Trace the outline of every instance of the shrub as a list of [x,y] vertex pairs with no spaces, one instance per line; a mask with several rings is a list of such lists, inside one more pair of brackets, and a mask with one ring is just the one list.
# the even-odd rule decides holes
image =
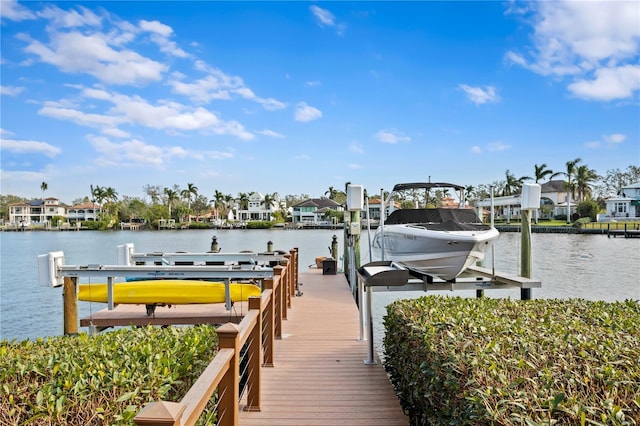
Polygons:
[[213,326],[184,327],[122,329],[93,336],[85,334],[17,342],[0,341],[0,424],[54,424],[77,425],[102,424],[133,424],[132,419],[147,402],[161,399],[180,400],[217,352],[217,336]]
[[246,228],[249,229],[269,229],[273,227],[274,223],[270,221],[251,221],[246,223]]
[[585,225],[589,223],[591,223],[591,219],[588,217],[583,217],[575,221],[574,226],[578,228],[582,228]]
[[388,306],[385,318],[385,366],[404,409],[414,425],[447,424],[454,425],[501,425],[598,424],[631,425],[640,423],[640,327],[640,303],[633,301],[610,303],[579,300],[541,300],[519,301],[499,299],[471,299],[434,297],[430,296],[414,300],[399,300]]

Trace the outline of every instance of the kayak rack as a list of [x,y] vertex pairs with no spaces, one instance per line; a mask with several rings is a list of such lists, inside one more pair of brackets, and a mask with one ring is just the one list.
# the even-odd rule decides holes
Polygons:
[[181,252],[162,252],[140,253],[135,252],[134,244],[128,243],[117,247],[118,264],[131,265],[152,263],[154,264],[175,265],[265,265],[274,266],[286,258],[287,253],[280,251],[275,251],[259,253],[246,251],[234,253],[208,252],[203,253]]
[[83,265],[66,265],[63,251],[57,251],[38,256],[39,282],[41,286],[58,287],[64,285],[64,278],[102,277],[107,279],[107,301],[108,310],[114,310],[113,287],[115,278],[135,277],[135,279],[201,279],[222,281],[225,285],[225,306],[227,311],[232,309],[229,284],[232,280],[267,279],[274,277],[274,267],[287,257],[279,252],[261,254],[249,252],[223,254],[219,253],[135,253],[133,244],[118,245],[118,264],[114,265],[91,264]]

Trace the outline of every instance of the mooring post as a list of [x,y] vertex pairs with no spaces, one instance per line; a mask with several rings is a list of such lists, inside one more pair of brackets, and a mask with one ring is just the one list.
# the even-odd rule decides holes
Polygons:
[[211,252],[217,253],[218,251],[219,253],[219,247],[218,243],[217,238],[218,237],[214,236],[212,238],[211,248]]
[[64,323],[64,335],[74,335],[78,334],[78,321],[77,298],[76,287],[77,281],[77,277],[64,277],[63,287]]
[[335,235],[332,236],[331,250],[331,254],[333,259],[338,260],[338,247],[337,236]]
[[[532,278],[531,265],[531,211],[523,209],[521,211],[521,276],[528,278]],[[521,288],[521,300],[531,300],[531,288]]]
[[269,253],[273,252],[273,243],[272,241],[268,241],[267,244],[267,252]]

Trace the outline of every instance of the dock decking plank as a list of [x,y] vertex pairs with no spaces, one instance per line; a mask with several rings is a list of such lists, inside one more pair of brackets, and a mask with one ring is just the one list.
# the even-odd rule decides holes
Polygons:
[[240,426],[333,425],[380,425],[389,426],[409,424],[384,370],[382,364],[366,365],[363,361],[367,359],[367,342],[358,340],[360,333],[358,312],[344,275],[323,275],[320,269],[310,269],[299,274],[303,295],[294,299],[287,319],[283,324],[283,338],[275,342],[274,368],[262,368],[262,392],[261,411],[240,411]]

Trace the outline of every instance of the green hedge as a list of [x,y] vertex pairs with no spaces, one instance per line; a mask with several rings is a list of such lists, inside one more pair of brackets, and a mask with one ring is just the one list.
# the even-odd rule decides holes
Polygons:
[[579,300],[520,300],[429,297],[412,300],[399,300],[388,306],[385,318],[385,366],[404,409],[414,425],[548,425],[552,424],[599,425],[640,425],[640,303],[636,301],[610,303]]
[[217,335],[213,326],[122,329],[91,336],[84,333],[71,337],[57,337],[16,342],[0,341],[0,424],[71,425],[110,424],[133,425],[132,419],[147,402],[160,399],[179,401],[215,355],[218,348]]

